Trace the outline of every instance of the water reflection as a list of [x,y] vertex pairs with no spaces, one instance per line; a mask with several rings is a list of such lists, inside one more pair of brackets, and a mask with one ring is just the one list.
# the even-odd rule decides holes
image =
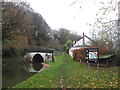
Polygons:
[[32,61],[32,66],[35,71],[39,71],[43,66],[41,63],[33,62]]
[[12,87],[21,82],[27,79],[37,73],[33,72],[34,73],[26,71],[23,67],[24,67],[25,62],[22,61],[24,61],[22,57],[12,57],[10,58],[3,58],[3,61],[6,62],[2,64],[2,88]]
[[6,63],[2,64],[2,88],[12,87],[23,81],[27,79],[38,72],[39,72],[43,69],[46,68],[40,63],[44,62],[44,61],[41,55],[37,54],[33,57],[32,61],[31,61],[29,56],[25,57],[27,58],[19,57],[3,58],[3,61]]

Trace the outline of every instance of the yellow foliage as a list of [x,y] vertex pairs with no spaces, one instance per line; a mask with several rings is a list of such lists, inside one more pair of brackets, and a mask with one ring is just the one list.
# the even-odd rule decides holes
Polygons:
[[5,40],[4,44],[3,42],[3,47],[12,47],[16,49],[18,51],[21,49],[27,48],[28,46],[28,37],[26,37],[26,36],[21,34],[20,31],[21,30],[10,30],[6,32],[13,38],[10,40]]

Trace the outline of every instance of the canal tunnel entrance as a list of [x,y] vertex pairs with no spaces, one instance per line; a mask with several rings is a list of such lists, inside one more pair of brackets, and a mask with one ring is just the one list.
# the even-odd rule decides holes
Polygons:
[[40,54],[36,54],[33,56],[32,63],[32,68],[33,66],[34,70],[38,71],[44,66],[40,63],[44,62],[44,59],[43,58]]

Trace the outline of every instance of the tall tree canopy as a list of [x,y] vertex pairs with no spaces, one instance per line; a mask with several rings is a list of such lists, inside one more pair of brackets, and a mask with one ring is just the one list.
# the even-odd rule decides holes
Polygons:
[[28,48],[28,49],[32,47],[36,47],[51,48],[58,50],[63,50],[65,43],[69,40],[75,41],[76,40],[80,38],[80,36],[76,34],[71,33],[70,30],[69,30],[62,28],[58,30],[51,30],[51,29],[47,23],[44,19],[40,14],[35,12],[30,6],[29,3],[25,2],[2,2],[2,14],[3,18],[2,23],[2,28],[3,52],[3,56],[11,56],[19,53],[23,51],[23,50]]
[[[48,25],[41,15],[35,12],[31,8],[28,3],[24,2],[3,2],[2,5],[3,6],[2,10],[3,14],[2,12],[3,19],[2,24],[2,32],[3,48],[3,56],[6,52],[8,56],[9,54],[10,56],[12,50],[14,53],[14,54],[19,52],[25,48],[29,48],[29,46],[34,45],[40,46],[44,44],[49,38],[49,34],[48,34],[50,29]],[[9,51],[10,53],[8,53]]]

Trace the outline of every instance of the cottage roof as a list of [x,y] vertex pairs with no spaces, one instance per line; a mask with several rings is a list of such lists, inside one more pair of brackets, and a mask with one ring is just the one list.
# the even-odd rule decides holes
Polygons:
[[[95,40],[93,40],[87,36],[83,33],[83,35],[79,40],[74,43],[73,47],[90,47],[90,46],[88,42],[88,40],[96,44],[94,41]],[[88,39],[85,39],[86,38]]]
[[75,45],[77,46],[72,46],[75,47],[90,47],[90,45]]

